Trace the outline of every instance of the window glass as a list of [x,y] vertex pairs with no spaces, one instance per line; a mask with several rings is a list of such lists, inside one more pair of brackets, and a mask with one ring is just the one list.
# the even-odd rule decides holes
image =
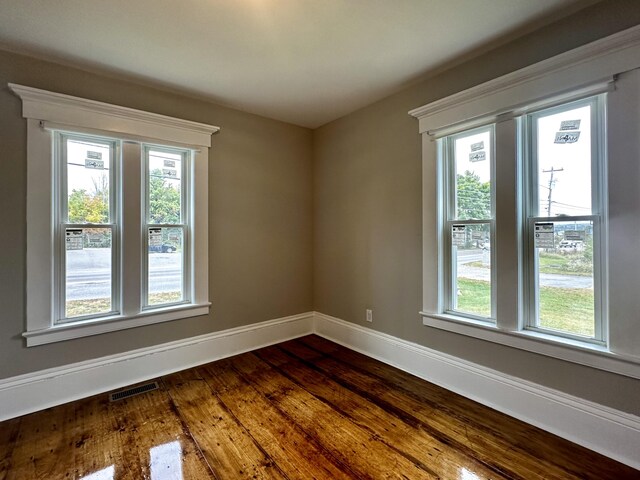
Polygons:
[[56,136],[57,150],[61,155],[58,160],[61,170],[61,201],[58,215],[60,238],[64,255],[60,261],[64,282],[59,288],[63,299],[57,321],[63,322],[71,318],[101,315],[117,310],[114,304],[113,233],[113,223],[112,203],[113,195],[112,174],[115,143],[109,139],[61,134]]
[[598,242],[599,209],[594,196],[592,172],[594,163],[598,161],[597,150],[593,151],[595,130],[591,120],[594,113],[600,112],[596,97],[534,113],[528,116],[532,133],[532,170],[530,231],[533,257],[531,263],[532,286],[529,327],[560,335],[600,339],[602,335],[598,328],[600,320],[597,308],[598,300],[596,295]]
[[70,138],[66,138],[65,143],[66,162],[67,210],[68,222],[78,224],[94,223],[101,224],[110,222],[110,178],[109,173],[111,166],[111,144],[94,140]]
[[183,232],[182,228],[149,227],[148,265],[148,305],[158,305],[184,301],[183,291],[184,266]]
[[592,214],[591,184],[591,105],[535,116],[536,145],[538,189],[538,216],[581,215]]
[[102,314],[110,312],[114,309],[112,303],[112,232],[110,228],[65,228],[65,250],[66,254],[65,277],[65,318]]
[[450,242],[448,252],[450,269],[448,310],[483,318],[492,318],[492,274],[491,255],[492,233],[492,191],[493,127],[483,127],[451,136],[445,139],[446,149],[446,165],[445,169],[448,173],[448,185],[446,189],[449,193],[446,205]]
[[188,156],[188,151],[167,148],[146,147],[146,151],[148,213],[147,236],[146,306],[156,306],[181,302],[185,301],[186,281],[185,264],[186,254],[184,246],[186,223],[183,203],[185,196],[184,164]]
[[491,218],[491,160],[492,150],[490,129],[473,134],[454,137],[455,173],[455,218],[459,220],[476,219],[486,219]]
[[150,149],[148,153],[148,190],[149,202],[148,207],[149,223],[156,224],[177,224],[182,223],[182,154]]
[[452,263],[454,271],[453,280],[454,287],[452,299],[452,309],[461,312],[484,317],[491,317],[491,258],[490,225],[486,223],[465,225],[459,224],[452,226],[452,234],[456,236],[452,250]]
[[594,325],[594,272],[593,249],[593,221],[564,221],[562,222],[553,222],[553,247],[535,248],[535,266],[538,288],[537,308],[538,327],[579,335],[591,337],[595,336]]

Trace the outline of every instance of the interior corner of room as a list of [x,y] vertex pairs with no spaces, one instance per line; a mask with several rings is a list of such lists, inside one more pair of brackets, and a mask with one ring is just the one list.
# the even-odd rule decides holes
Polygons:
[[[591,2],[555,20],[529,24],[523,34],[509,33],[507,41],[494,40],[422,74],[400,82],[394,92],[326,121],[308,118],[294,122],[288,111],[269,118],[262,107],[229,103],[203,93],[138,75],[24,48],[13,47],[0,35],[0,138],[3,172],[0,176],[0,201],[6,221],[0,235],[0,421],[297,338],[314,334],[374,358],[639,469],[640,427],[640,355],[599,355],[600,343],[589,349],[566,342],[560,349],[545,342],[543,336],[501,342],[481,324],[470,327],[479,335],[469,336],[454,318],[424,314],[425,296],[437,296],[438,276],[424,277],[424,271],[436,272],[438,258],[425,256],[423,237],[434,234],[433,224],[425,230],[424,195],[435,194],[435,171],[423,171],[423,149],[436,148],[409,111],[435,103],[433,111],[440,112],[440,100],[455,96],[465,108],[474,101],[463,96],[465,91],[610,37],[622,39],[616,48],[624,50],[624,34],[640,29],[640,5],[634,0]],[[199,313],[95,334],[28,346],[24,336],[30,299],[27,289],[27,164],[28,128],[21,99],[8,85],[24,86],[157,115],[220,128],[207,152],[207,261],[200,273],[208,276],[207,299]],[[614,238],[618,250],[610,254],[609,267],[629,274],[614,281],[612,313],[626,312],[637,303],[637,275],[623,267],[638,245],[638,237]],[[617,205],[628,204],[611,222],[623,222],[640,216],[637,191],[615,192]],[[615,145],[619,152],[640,153],[636,137]],[[160,147],[178,156],[194,150],[177,142]],[[168,258],[177,258],[171,244],[161,240],[155,247]],[[628,179],[640,179],[637,157],[629,158]],[[636,332],[615,339],[621,346],[640,337]],[[317,86],[319,96],[332,85]],[[497,282],[508,289],[509,276]],[[636,317],[624,321],[640,327]]]

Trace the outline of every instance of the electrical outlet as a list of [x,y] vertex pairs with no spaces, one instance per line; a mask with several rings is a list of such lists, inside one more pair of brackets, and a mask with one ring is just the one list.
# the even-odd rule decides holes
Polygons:
[[366,321],[368,322],[372,322],[373,320],[372,315],[372,311],[371,309],[367,309],[366,312]]

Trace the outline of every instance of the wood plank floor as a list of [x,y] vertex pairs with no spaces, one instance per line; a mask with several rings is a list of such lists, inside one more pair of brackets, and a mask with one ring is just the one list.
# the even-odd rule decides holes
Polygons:
[[253,478],[286,479],[447,479],[466,480],[491,479],[640,479],[640,472],[487,408],[393,368],[313,335],[160,378],[161,389],[111,403],[107,393],[0,423],[0,480],[53,479],[117,480],[122,479],[232,479]]

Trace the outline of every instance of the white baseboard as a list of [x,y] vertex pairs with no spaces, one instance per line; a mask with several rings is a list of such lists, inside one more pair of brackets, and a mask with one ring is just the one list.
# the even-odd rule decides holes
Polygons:
[[82,398],[112,390],[294,338],[313,333],[413,374],[421,378],[638,469],[640,461],[637,454],[640,447],[640,418],[501,373],[416,344],[320,313],[310,312],[200,336],[0,380],[0,421],[12,418]]
[[492,408],[621,462],[640,470],[640,417],[616,410],[533,383],[510,376],[410,342],[323,314],[315,313],[314,332],[318,335],[405,371]]
[[313,333],[314,314],[310,312],[199,336],[109,356],[0,380],[0,421],[9,419],[82,398],[116,389],[255,349]]

